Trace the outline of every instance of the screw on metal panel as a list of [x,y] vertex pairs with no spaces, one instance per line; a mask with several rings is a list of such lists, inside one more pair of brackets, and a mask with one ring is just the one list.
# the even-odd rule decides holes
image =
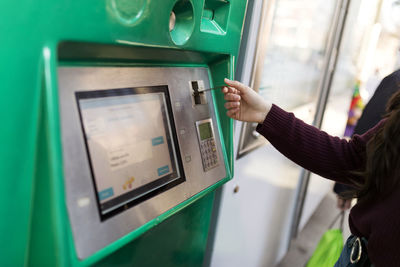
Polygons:
[[233,190],[234,193],[238,193],[239,189],[239,187],[240,186],[236,185]]

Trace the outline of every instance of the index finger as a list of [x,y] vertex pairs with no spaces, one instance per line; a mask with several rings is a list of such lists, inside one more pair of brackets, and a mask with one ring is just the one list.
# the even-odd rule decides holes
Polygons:
[[222,92],[225,94],[230,93],[235,94],[239,94],[240,92],[236,89],[232,87],[228,86],[224,86],[226,87],[223,87]]

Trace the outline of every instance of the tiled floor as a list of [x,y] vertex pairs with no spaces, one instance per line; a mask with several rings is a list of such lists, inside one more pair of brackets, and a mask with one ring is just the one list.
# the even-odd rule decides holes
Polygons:
[[[329,193],[323,200],[317,209],[299,235],[297,239],[293,240],[288,252],[282,260],[276,267],[303,267],[312,254],[321,237],[338,214],[340,212],[336,207],[336,197],[334,193]],[[350,234],[348,226],[348,211],[346,214],[344,221],[344,227],[343,238],[344,242]],[[338,223],[334,226],[338,228]]]

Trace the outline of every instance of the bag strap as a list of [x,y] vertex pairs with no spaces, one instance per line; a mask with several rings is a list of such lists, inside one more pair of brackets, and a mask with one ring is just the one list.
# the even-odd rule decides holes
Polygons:
[[341,212],[340,223],[339,228],[342,233],[343,231],[344,219],[345,215],[345,211],[343,211]]
[[333,228],[334,225],[338,220],[340,218],[339,224],[339,228],[342,233],[343,231],[344,215],[345,211],[341,211],[338,215],[336,215],[334,219],[330,225],[329,224],[329,229]]

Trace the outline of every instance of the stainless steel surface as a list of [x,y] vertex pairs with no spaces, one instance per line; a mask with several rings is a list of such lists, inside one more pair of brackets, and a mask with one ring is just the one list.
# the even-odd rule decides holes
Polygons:
[[[226,164],[221,146],[220,135],[216,120],[211,92],[205,92],[209,104],[192,106],[190,81],[197,80],[203,80],[206,88],[210,87],[207,68],[143,68],[121,67],[62,67],[58,69],[59,78],[59,96],[61,120],[61,131],[63,147],[64,175],[68,211],[76,250],[79,258],[83,259],[132,231],[189,198],[226,177]],[[186,181],[168,190],[104,221],[100,220],[95,193],[79,119],[75,96],[75,91],[84,91],[145,86],[154,86],[156,85],[168,85],[180,150],[178,154],[182,159]],[[211,117],[220,165],[204,173],[202,166],[195,123]]]

